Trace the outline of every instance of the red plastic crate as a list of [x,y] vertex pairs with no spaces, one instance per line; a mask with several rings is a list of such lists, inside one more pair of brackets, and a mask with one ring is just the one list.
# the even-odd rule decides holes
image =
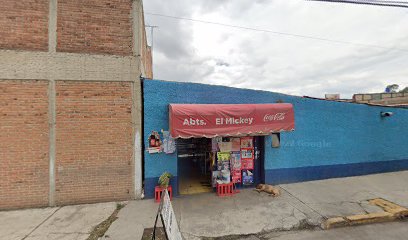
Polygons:
[[234,192],[233,183],[231,182],[232,183],[224,184],[217,184],[217,195],[220,196],[230,196],[234,194]]
[[[155,189],[155,200],[156,202],[160,202],[161,200],[161,195],[164,189],[165,188],[159,187],[161,186],[156,186]],[[170,200],[172,200],[172,188],[173,187],[169,186],[168,185],[167,190],[169,194]]]

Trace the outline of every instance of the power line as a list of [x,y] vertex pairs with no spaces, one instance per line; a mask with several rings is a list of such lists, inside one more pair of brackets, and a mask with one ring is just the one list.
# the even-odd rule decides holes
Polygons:
[[318,1],[322,2],[341,3],[358,4],[365,5],[384,6],[389,7],[393,7],[408,8],[408,2],[404,1],[391,1],[371,0],[359,0],[361,1],[355,0],[306,0],[309,1]]
[[262,29],[242,26],[222,23],[203,20],[184,17],[172,16],[163,14],[147,12],[144,12],[144,14],[154,16],[166,18],[196,22],[221,26],[252,31],[270,33],[270,34],[281,35],[300,38],[316,40],[335,43],[352,45],[368,47],[389,50],[394,50],[408,52],[408,49],[398,48],[386,47],[377,45],[360,43],[353,42],[319,37],[307,35],[296,34],[284,32],[274,31],[266,29]]

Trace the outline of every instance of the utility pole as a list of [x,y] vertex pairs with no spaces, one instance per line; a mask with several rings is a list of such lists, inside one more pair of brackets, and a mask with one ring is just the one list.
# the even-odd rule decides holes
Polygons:
[[151,51],[152,67],[152,79],[153,77],[154,72],[153,69],[153,65],[154,67],[153,60],[153,53],[154,37],[154,28],[158,28],[160,26],[149,25],[145,25],[145,27],[150,28],[151,36]]

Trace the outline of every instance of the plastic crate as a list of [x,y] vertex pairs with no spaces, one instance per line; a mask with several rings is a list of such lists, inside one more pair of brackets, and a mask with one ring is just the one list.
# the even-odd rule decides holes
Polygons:
[[230,196],[234,194],[234,192],[233,183],[231,182],[232,183],[224,184],[217,184],[217,195],[220,196]]
[[[155,189],[155,200],[156,202],[160,202],[161,200],[161,195],[163,191],[166,188],[159,187],[161,186],[156,186]],[[170,200],[172,200],[172,188],[173,187],[169,186],[168,185],[167,190],[169,194]]]

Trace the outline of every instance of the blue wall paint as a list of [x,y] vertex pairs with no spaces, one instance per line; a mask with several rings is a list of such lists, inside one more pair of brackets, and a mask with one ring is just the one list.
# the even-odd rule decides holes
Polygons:
[[[293,104],[295,112],[295,131],[281,133],[281,148],[271,148],[271,137],[265,137],[265,165],[267,182],[278,179],[281,183],[293,178],[294,172],[289,170],[316,167],[317,170],[310,171],[302,170],[307,175],[311,174],[321,178],[329,175],[325,174],[318,174],[321,166],[335,166],[342,164],[344,168],[339,168],[346,175],[356,175],[354,169],[354,163],[374,163],[370,165],[359,165],[378,169],[375,171],[388,171],[384,164],[375,164],[383,161],[408,160],[408,109],[381,107],[304,98],[269,92],[210,85],[150,80],[144,80],[144,133],[146,139],[152,130],[168,130],[168,103],[206,103],[210,104],[223,103],[229,104],[250,103],[274,103],[278,100]],[[163,171],[168,171],[177,177],[177,154],[151,154],[145,153],[145,179],[156,179]],[[380,118],[380,111],[394,111],[394,116],[387,118]],[[406,165],[400,164],[401,169],[406,169]],[[307,180],[306,176],[297,180]],[[278,178],[271,175],[278,174]],[[334,170],[338,168],[330,168]]]
[[406,160],[383,161],[379,162],[366,162],[346,164],[326,165],[305,167],[293,168],[271,169],[265,169],[266,180],[265,181],[272,184],[279,184],[322,179],[344,177],[378,173],[396,171],[404,169],[408,169],[408,159]]

